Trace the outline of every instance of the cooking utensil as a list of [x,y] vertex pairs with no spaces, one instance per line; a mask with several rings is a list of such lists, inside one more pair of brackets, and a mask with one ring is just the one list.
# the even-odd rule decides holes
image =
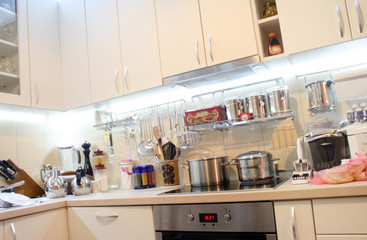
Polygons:
[[263,151],[249,151],[251,152],[244,153],[239,155],[228,164],[231,165],[237,165],[239,180],[242,182],[250,182],[269,179],[273,178],[275,174],[273,161],[280,159],[273,159],[271,153]]
[[85,171],[79,166],[75,173],[75,177],[71,183],[71,190],[72,192],[75,196],[84,195],[90,194],[92,190],[91,181],[88,177],[85,176]]
[[158,141],[158,146],[159,158],[163,161],[165,161],[164,154],[162,147],[162,139],[161,139],[159,131],[158,126],[154,126],[156,127],[153,127],[153,133],[155,137]]
[[[222,157],[206,158],[200,159],[196,159],[188,160],[187,163],[189,171],[190,181],[192,186],[206,186],[219,185],[223,184],[228,181],[227,178],[225,169],[227,165],[228,161],[228,156]],[[184,167],[187,165],[183,165]]]
[[173,160],[175,158],[176,154],[176,147],[173,143],[169,141],[170,142],[165,143],[162,147],[164,155],[165,160]]
[[1,186],[0,188],[0,192],[7,190],[23,185],[25,182],[26,181],[22,181],[15,183],[5,186]]
[[153,149],[151,144],[148,141],[147,124],[144,120],[146,119],[143,117],[140,123],[140,135],[141,141],[138,146],[138,152],[143,155],[150,155],[153,153]]

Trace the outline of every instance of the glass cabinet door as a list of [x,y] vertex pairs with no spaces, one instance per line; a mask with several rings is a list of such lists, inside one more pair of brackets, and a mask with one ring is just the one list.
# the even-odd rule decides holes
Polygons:
[[11,94],[20,95],[20,87],[18,65],[18,50],[17,19],[17,11],[16,0],[0,0],[0,93],[6,93]]

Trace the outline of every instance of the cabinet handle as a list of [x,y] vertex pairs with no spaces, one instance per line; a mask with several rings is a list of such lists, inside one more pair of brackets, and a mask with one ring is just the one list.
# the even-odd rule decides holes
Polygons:
[[118,214],[115,214],[111,215],[96,215],[97,218],[102,220],[105,219],[117,219],[119,215]]
[[340,34],[341,38],[345,37],[344,36],[344,21],[341,14],[339,6],[337,4],[336,8],[336,12],[338,17],[338,19]]
[[119,91],[118,76],[118,69],[116,69],[114,76],[115,87],[117,92],[121,92]]
[[200,65],[200,61],[198,49],[198,39],[195,39],[195,51],[198,64]]
[[38,84],[36,82],[34,90],[35,94],[36,105],[38,105],[40,99],[39,92]]
[[208,47],[211,60],[213,61],[212,47],[211,44],[211,36],[209,33],[208,38]]
[[295,211],[294,207],[291,207],[291,212],[292,226],[292,230],[293,240],[297,240],[298,239],[296,231],[296,224]]
[[358,2],[358,0],[355,0],[355,5],[358,16],[359,28],[360,33],[364,32],[363,31],[364,25],[364,21],[363,14],[361,10],[360,6]]
[[126,65],[124,72],[124,81],[126,90],[129,91],[129,88],[127,80],[127,74],[128,68]]
[[12,233],[13,239],[16,240],[16,232],[15,227],[13,223],[10,223],[10,225]]

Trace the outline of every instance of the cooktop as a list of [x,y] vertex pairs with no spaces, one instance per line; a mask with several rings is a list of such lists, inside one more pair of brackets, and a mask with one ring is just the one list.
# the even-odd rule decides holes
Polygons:
[[253,190],[273,190],[281,184],[288,180],[292,173],[287,172],[280,175],[279,177],[268,179],[257,181],[244,182],[236,181],[231,181],[222,185],[210,186],[202,186],[198,187],[189,185],[178,189],[176,189],[162,193],[159,195],[168,194],[183,194],[200,193],[215,192],[230,191]]

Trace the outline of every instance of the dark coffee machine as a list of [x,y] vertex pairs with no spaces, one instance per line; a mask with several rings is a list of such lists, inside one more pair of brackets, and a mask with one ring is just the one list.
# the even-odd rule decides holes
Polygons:
[[311,132],[305,136],[304,141],[308,143],[310,150],[314,169],[317,171],[337,166],[341,164],[341,160],[347,158],[349,155],[347,145],[346,136],[342,133],[335,130],[329,130],[331,131],[315,132]]

